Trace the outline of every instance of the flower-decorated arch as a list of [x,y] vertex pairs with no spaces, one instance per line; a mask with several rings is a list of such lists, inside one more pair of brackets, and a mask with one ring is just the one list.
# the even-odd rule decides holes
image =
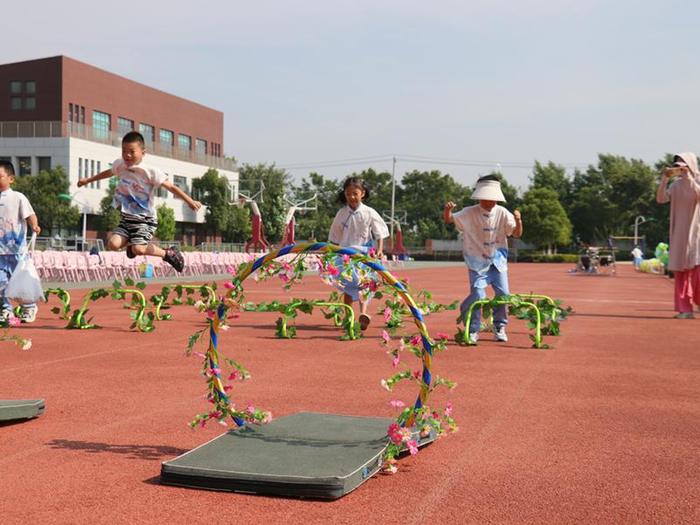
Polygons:
[[[229,303],[242,288],[242,282],[248,277],[262,267],[280,257],[292,254],[335,254],[339,256],[345,256],[366,266],[378,274],[386,284],[392,286],[410,311],[421,336],[422,345],[421,360],[423,365],[419,393],[414,404],[414,409],[405,422],[406,426],[413,425],[416,413],[427,403],[432,381],[432,371],[433,345],[425,323],[423,314],[403,284],[381,264],[361,251],[350,247],[342,247],[329,243],[316,242],[288,245],[264,255],[253,262],[242,266],[236,277],[237,284],[229,291],[228,298]],[[222,407],[230,407],[231,403],[222,379],[218,346],[219,330],[226,318],[227,305],[225,300],[218,304],[214,313],[210,315],[209,333],[210,339],[206,357],[206,361],[212,389],[210,401],[215,405],[217,414]],[[269,418],[267,413],[254,410],[238,411],[226,410],[237,425],[242,426],[248,421],[263,421]],[[197,418],[192,424],[197,423]]]

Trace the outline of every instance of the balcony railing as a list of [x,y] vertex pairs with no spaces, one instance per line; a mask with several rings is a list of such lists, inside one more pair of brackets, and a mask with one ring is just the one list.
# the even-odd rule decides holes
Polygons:
[[[60,137],[73,137],[120,147],[122,135],[114,132],[100,130],[88,125],[71,122],[51,121],[2,121],[0,125],[0,138],[37,138]],[[147,150],[155,155],[231,171],[236,171],[236,165],[233,160],[223,157],[218,157],[191,150],[183,150],[175,146],[164,144],[159,142],[153,143],[147,141],[146,146]]]

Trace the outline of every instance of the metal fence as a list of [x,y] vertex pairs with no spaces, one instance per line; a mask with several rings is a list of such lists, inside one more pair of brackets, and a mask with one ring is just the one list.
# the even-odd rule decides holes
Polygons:
[[[8,121],[0,123],[0,138],[35,138],[58,137],[73,137],[120,147],[123,134],[100,129],[89,125],[72,122],[50,121]],[[224,157],[218,157],[199,152],[195,149],[185,150],[175,146],[158,142],[147,144],[147,148],[156,155],[231,171],[237,171],[236,163],[231,159]]]

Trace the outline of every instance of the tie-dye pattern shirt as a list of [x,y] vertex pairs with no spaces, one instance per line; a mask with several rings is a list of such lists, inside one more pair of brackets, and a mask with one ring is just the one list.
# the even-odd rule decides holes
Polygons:
[[35,213],[29,201],[25,195],[10,188],[0,193],[0,254],[5,255],[19,253],[20,249],[26,244],[27,224],[26,219]]
[[495,205],[489,212],[477,204],[463,209],[453,215],[456,228],[463,233],[463,254],[465,262],[470,269],[479,273],[487,271],[492,264],[501,272],[507,270],[508,246],[507,237],[512,234],[516,225],[514,217],[509,211],[500,205]]
[[123,159],[119,158],[113,164],[111,169],[113,174],[118,177],[118,181],[112,205],[126,215],[146,217],[156,217],[153,203],[156,191],[166,179],[165,174],[159,170],[148,166],[142,163],[128,167]]

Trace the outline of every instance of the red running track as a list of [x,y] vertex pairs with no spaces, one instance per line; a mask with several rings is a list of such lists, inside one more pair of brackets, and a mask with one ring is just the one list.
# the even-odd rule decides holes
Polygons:
[[[35,325],[18,329],[33,339],[34,347],[26,352],[4,343],[0,352],[0,398],[46,398],[48,411],[36,420],[0,426],[0,521],[5,524],[46,523],[297,523],[699,523],[700,458],[700,320],[672,320],[672,280],[635,272],[623,265],[617,277],[570,275],[566,265],[512,264],[511,285],[513,292],[540,292],[559,298],[576,308],[559,338],[546,338],[553,350],[532,350],[523,321],[511,320],[508,344],[495,343],[487,334],[475,349],[452,345],[435,359],[435,373],[459,382],[450,396],[436,396],[441,404],[451,399],[461,429],[401,462],[398,474],[375,476],[350,495],[333,502],[308,501],[176,488],[157,484],[161,462],[203,443],[224,431],[217,424],[194,432],[186,424],[195,413],[206,409],[198,360],[182,357],[187,336],[202,325],[202,315],[183,305],[173,310],[175,320],[160,323],[153,334],[130,333],[128,314],[118,302],[104,299],[91,308],[102,330],[70,331],[44,307]],[[390,360],[379,344],[380,321],[377,315],[364,340],[350,342],[337,341],[338,331],[320,316],[299,315],[297,339],[289,341],[274,338],[274,314],[244,313],[222,337],[222,352],[243,362],[253,374],[252,380],[237,387],[233,396],[240,404],[252,402],[280,416],[306,410],[345,414],[391,416],[390,398],[415,399],[415,388],[405,388],[392,395],[380,388],[379,380],[392,374]],[[433,290],[435,301],[446,303],[461,297],[466,287],[466,270],[458,266],[395,272],[410,278],[412,288]],[[250,278],[245,287],[250,300],[259,301],[285,297],[277,283],[256,284]],[[311,298],[325,297],[330,290],[311,276],[290,295]],[[428,316],[429,331],[455,333],[454,311]]]

